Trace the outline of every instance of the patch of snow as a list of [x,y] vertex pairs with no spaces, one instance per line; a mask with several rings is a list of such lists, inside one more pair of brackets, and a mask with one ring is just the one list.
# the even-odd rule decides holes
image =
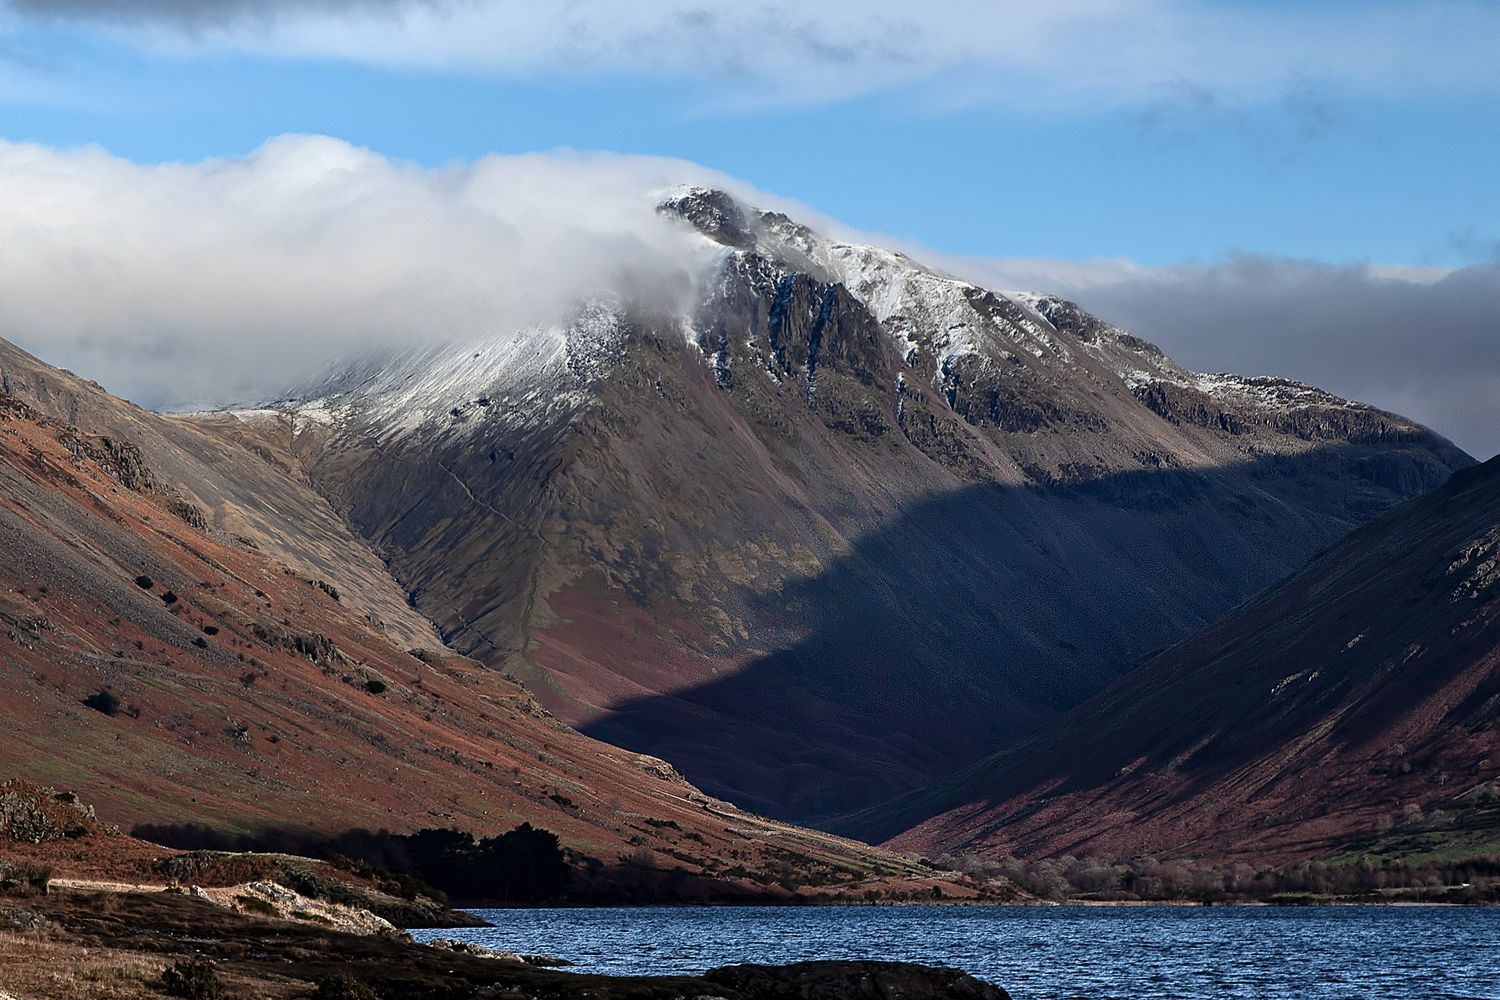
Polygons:
[[581,311],[565,326],[531,328],[488,338],[382,357],[371,357],[334,373],[313,388],[276,403],[274,409],[322,424],[343,425],[356,420],[375,429],[380,444],[413,434],[447,436],[465,434],[488,419],[504,418],[508,427],[538,426],[568,420],[589,402],[588,387],[607,370],[624,332],[619,310],[608,304],[595,304]]

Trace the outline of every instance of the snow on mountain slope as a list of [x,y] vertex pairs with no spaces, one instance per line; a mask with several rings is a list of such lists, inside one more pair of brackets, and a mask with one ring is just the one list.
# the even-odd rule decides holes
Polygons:
[[[898,251],[825,239],[777,212],[755,216],[720,191],[685,186],[663,199],[663,212],[678,213],[699,228],[688,237],[702,251],[704,269],[718,272],[721,290],[748,261],[773,260],[843,286],[865,307],[909,367],[923,369],[934,391],[952,394],[961,360],[1102,371],[1146,403],[1159,386],[1185,391],[1272,421],[1311,406],[1386,417],[1389,431],[1427,433],[1407,421],[1286,378],[1194,372],[1178,366],[1148,342],[1090,316],[1068,301],[1033,292],[994,292],[920,264]],[[606,375],[628,337],[629,313],[641,304],[599,300],[579,309],[561,326],[501,332],[491,337],[363,359],[334,369],[323,381],[275,403],[271,408],[330,425],[356,418],[395,436],[424,428],[446,435],[482,427],[472,410],[492,407],[509,422],[543,424],[570,417],[590,404],[589,384]],[[684,337],[699,338],[693,316],[681,317]],[[765,369],[774,382],[780,378],[774,368]]]
[[544,424],[567,419],[590,401],[585,389],[590,379],[603,374],[623,334],[621,317],[615,307],[601,303],[579,310],[565,326],[525,329],[509,335],[413,350],[399,355],[365,359],[352,366],[335,370],[323,383],[274,404],[272,408],[333,426],[353,417],[379,426],[383,441],[420,430],[446,435],[472,432],[490,412],[515,425]]

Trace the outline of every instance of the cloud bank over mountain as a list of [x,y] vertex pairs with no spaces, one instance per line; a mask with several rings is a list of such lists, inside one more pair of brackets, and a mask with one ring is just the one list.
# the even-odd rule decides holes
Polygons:
[[311,378],[331,360],[368,350],[508,332],[561,318],[580,296],[626,290],[680,309],[692,293],[703,247],[653,211],[657,195],[677,182],[721,185],[761,206],[779,208],[835,236],[892,245],[991,287],[1057,292],[1161,346],[1181,362],[1200,369],[1288,375],[1423,420],[1481,458],[1500,451],[1494,401],[1500,394],[1500,267],[1484,266],[1458,270],[1345,266],[1245,255],[1209,265],[1149,268],[1129,262],[987,261],[950,258],[888,238],[862,235],[704,167],[664,158],[562,152],[491,157],[441,168],[414,166],[327,137],[283,135],[243,158],[142,166],[92,147],[74,151],[0,142],[0,334],[151,408],[260,399]]
[[951,269],[984,283],[1013,288],[1040,287],[1074,299],[1095,313],[1158,344],[1178,362],[1200,370],[1288,376],[1416,419],[1443,433],[1480,459],[1500,454],[1500,265],[1488,264],[1455,269],[1326,263],[1239,253],[1215,264],[1149,268],[1122,261],[1083,263],[1040,261],[950,261]]
[[95,148],[60,151],[32,145],[0,144],[0,334],[105,382],[109,388],[150,407],[254,399],[306,379],[331,359],[369,350],[492,334],[558,321],[579,297],[627,290],[666,297],[691,293],[694,244],[655,213],[655,193],[681,180],[734,183],[693,164],[665,159],[570,153],[498,156],[436,170],[393,161],[333,138],[283,135],[241,159],[140,166]]
[[1367,266],[1339,266],[1245,255],[1215,267],[1165,270],[1142,280],[1077,297],[1120,323],[1149,333],[1162,347],[1190,366],[1253,373],[1285,374],[1407,415],[1439,430],[1479,458],[1500,454],[1500,266],[1476,266],[1453,271],[1434,281],[1414,281]]

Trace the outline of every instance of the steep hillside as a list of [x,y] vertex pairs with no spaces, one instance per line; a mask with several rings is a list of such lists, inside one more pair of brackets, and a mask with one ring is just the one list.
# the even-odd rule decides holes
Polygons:
[[39,414],[87,433],[133,446],[181,499],[200,510],[206,525],[254,543],[279,561],[296,567],[307,576],[333,582],[341,591],[348,606],[371,616],[402,644],[429,646],[437,644],[431,624],[409,607],[405,596],[380,563],[303,477],[296,474],[285,451],[294,433],[289,421],[257,437],[251,447],[242,447],[231,429],[211,432],[202,425],[213,421],[157,415],[107,393],[95,383],[46,364],[0,338],[0,393],[25,403]]
[[701,249],[706,274],[685,311],[654,301],[597,301],[562,326],[363,363],[263,410],[221,415],[201,427],[286,443],[309,479],[372,547],[453,648],[516,674],[562,719],[608,741],[668,758],[709,791],[762,811],[815,821],[918,787],[990,752],[1097,691],[1137,658],[1195,631],[1372,515],[1438,484],[1468,457],[1414,423],[1286,380],[1191,373],[1152,347],[1052,297],[991,292],[941,274],[893,252],[827,240],[782,215],[756,212],[715,191],[688,189],[661,205]]
[[712,876],[740,890],[790,896],[799,892],[931,894],[933,875],[885,852],[751,816],[699,792],[663,761],[598,743],[562,725],[510,678],[439,647],[402,651],[330,583],[282,565],[252,540],[206,529],[201,512],[131,444],[48,419],[13,396],[0,394],[0,699],[4,720],[0,775],[76,790],[121,825],[196,823],[231,831],[337,832],[356,826],[397,830],[450,826],[489,835],[528,821],[556,831],[568,846],[600,861]]
[[1041,856],[1088,853],[1282,861],[1405,842],[1405,854],[1492,853],[1500,846],[1500,529],[1499,459],[1456,474],[1446,486],[1354,532],[1294,575],[1191,639],[1161,653],[1024,744],[985,761],[939,786],[867,813],[845,828],[905,848]]

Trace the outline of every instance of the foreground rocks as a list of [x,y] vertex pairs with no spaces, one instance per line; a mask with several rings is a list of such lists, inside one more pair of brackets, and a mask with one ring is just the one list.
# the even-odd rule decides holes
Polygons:
[[77,795],[19,780],[7,780],[0,784],[0,840],[36,844],[77,838],[95,834],[116,832],[113,827],[106,827],[98,821],[93,808],[81,803]]
[[299,920],[315,922],[345,933],[395,936],[400,933],[394,924],[369,910],[333,902],[309,898],[275,882],[257,881],[225,888],[207,889],[200,886],[171,887],[166,891],[180,893],[243,913],[286,920]]
[[910,1000],[914,998],[937,997],[959,1000],[1009,1000],[1009,995],[1003,990],[955,969],[928,967],[904,963],[864,961],[814,961],[781,966],[739,965],[713,970],[704,974],[703,978],[717,987],[722,994],[747,1000],[781,1000],[786,997],[801,1000]]
[[494,949],[483,945],[444,938],[436,938],[427,942],[428,947],[480,957],[515,962],[541,968],[559,968],[571,966],[572,962],[551,956],[527,954]]
[[153,870],[183,888],[201,887],[211,900],[254,915],[325,919],[336,929],[357,933],[385,933],[397,927],[438,927],[481,926],[484,922],[464,912],[451,910],[444,902],[421,895],[397,896],[388,891],[397,888],[390,879],[338,868],[326,862],[290,855],[238,852],[192,851],[156,860]]
[[[81,977],[107,976],[119,986],[109,997],[158,997],[161,972],[178,962],[199,960],[211,963],[229,998],[307,998],[324,982],[352,976],[382,1000],[573,1000],[695,1000],[709,996],[731,1000],[1008,1000],[1006,992],[958,971],[884,962],[812,962],[780,967],[744,965],[714,970],[701,976],[621,977],[577,974],[540,969],[521,959],[482,956],[463,949],[429,947],[398,938],[344,933],[322,925],[242,915],[186,893],[88,893],[65,889],[27,902],[28,909],[47,923],[29,931],[0,929],[0,989],[25,1000],[54,996],[98,996]],[[73,993],[65,979],[69,969],[81,970]],[[46,985],[38,978],[38,955],[46,956]]]

